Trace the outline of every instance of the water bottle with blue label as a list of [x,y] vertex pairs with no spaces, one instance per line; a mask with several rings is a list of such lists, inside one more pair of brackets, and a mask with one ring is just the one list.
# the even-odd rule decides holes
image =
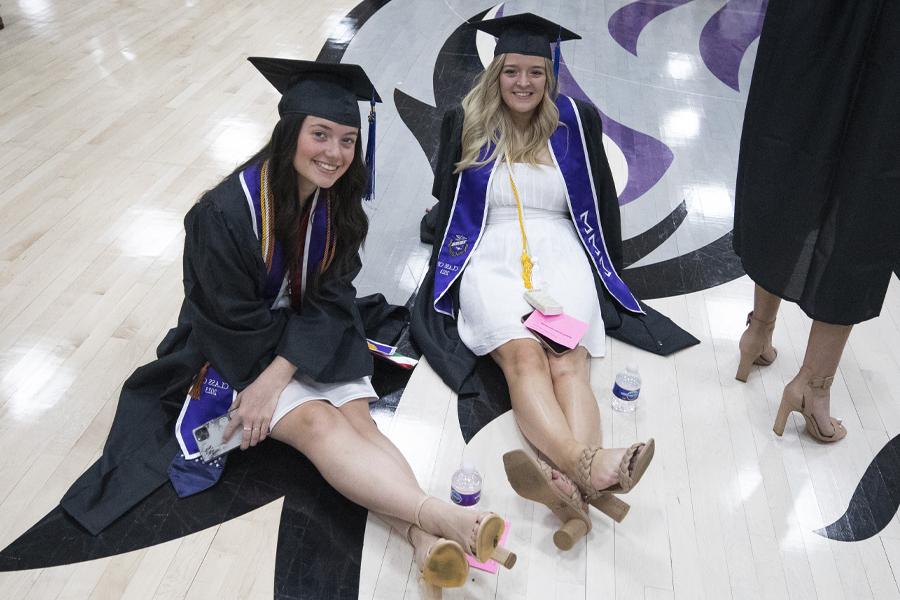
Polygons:
[[480,499],[482,484],[482,477],[471,463],[464,462],[461,468],[454,473],[451,480],[451,499],[455,504],[468,507],[476,505]]
[[637,402],[641,386],[641,378],[636,365],[631,364],[627,366],[625,370],[619,372],[616,377],[612,392],[612,405],[614,410],[625,413],[632,413],[636,410]]

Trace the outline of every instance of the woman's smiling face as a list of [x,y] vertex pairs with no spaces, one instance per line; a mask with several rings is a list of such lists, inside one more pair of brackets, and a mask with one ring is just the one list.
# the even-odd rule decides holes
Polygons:
[[354,157],[356,141],[359,134],[359,128],[339,124],[321,117],[309,116],[304,119],[299,135],[293,165],[299,176],[311,184],[324,189],[330,188],[348,169]]
[[504,103],[512,111],[529,117],[539,105],[544,96],[547,78],[545,59],[541,57],[509,53],[505,55],[504,64],[499,78],[501,94]]

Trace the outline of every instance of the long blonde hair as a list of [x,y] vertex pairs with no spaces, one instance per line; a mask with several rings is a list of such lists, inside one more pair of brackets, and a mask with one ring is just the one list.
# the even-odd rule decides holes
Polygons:
[[[469,167],[481,167],[508,152],[512,162],[538,163],[538,157],[546,146],[547,141],[559,125],[559,112],[555,102],[557,95],[557,82],[550,59],[544,59],[546,78],[543,98],[535,111],[529,128],[524,132],[515,127],[508,108],[502,100],[499,79],[504,65],[506,54],[500,54],[494,58],[487,68],[476,80],[474,87],[463,99],[464,119],[461,142],[462,146],[461,159],[455,166],[455,174]],[[489,142],[494,143],[494,151],[488,156],[479,158],[479,151]]]

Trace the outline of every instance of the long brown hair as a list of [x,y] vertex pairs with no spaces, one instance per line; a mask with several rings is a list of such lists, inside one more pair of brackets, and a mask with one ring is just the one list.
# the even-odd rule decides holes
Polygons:
[[[294,267],[302,252],[298,241],[302,209],[298,196],[297,173],[293,165],[300,131],[306,116],[302,114],[290,114],[284,116],[275,126],[267,144],[236,170],[240,171],[253,164],[269,160],[269,179],[271,192],[274,200],[274,226],[276,239],[281,245],[289,267]],[[339,274],[348,270],[368,231],[368,219],[361,205],[368,175],[363,161],[360,137],[356,137],[353,159],[347,170],[330,189],[321,191],[330,199],[336,240],[335,258],[328,270]]]

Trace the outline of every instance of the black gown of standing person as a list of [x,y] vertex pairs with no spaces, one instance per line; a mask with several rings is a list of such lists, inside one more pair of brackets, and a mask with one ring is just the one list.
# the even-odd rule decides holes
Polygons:
[[[433,368],[449,387],[459,394],[482,394],[485,383],[473,375],[478,359],[459,338],[455,319],[435,310],[433,300],[436,266],[453,207],[459,175],[452,173],[461,157],[461,144],[464,110],[459,106],[446,112],[443,119],[432,193],[439,202],[422,222],[422,238],[432,239],[432,254],[428,270],[419,289],[411,316],[411,336]],[[609,336],[659,355],[666,355],[700,342],[659,312],[642,303],[643,315],[628,311],[612,298],[597,273],[592,270],[606,332]],[[597,199],[597,209],[609,258],[618,272],[623,271],[622,244],[619,206],[611,173],[602,143],[602,124],[598,113],[591,105],[574,99],[580,121],[584,129],[585,142]],[[448,290],[455,306],[459,306],[459,280]],[[494,363],[488,356],[481,360]],[[489,368],[496,371],[492,363]]]
[[750,278],[769,292],[798,304],[812,319],[834,324],[851,325],[879,315],[893,269],[900,263],[900,4],[894,0],[847,2],[843,0],[770,0],[761,36],[744,119],[735,197],[734,248]]
[[176,327],[170,330],[157,349],[158,359],[137,369],[124,383],[113,424],[101,458],[73,484],[60,503],[63,509],[93,534],[97,534],[168,480],[167,469],[180,449],[174,435],[175,422],[193,380],[205,363],[210,362],[238,392],[249,386],[278,354],[297,366],[296,377],[306,375],[319,382],[351,381],[372,374],[373,366],[366,344],[362,321],[355,304],[355,290],[351,282],[361,266],[357,257],[344,272],[325,271],[315,289],[304,294],[301,314],[288,307],[272,310],[265,294],[267,272],[239,176],[236,172],[204,195],[185,217],[185,243],[183,263],[185,295]]

